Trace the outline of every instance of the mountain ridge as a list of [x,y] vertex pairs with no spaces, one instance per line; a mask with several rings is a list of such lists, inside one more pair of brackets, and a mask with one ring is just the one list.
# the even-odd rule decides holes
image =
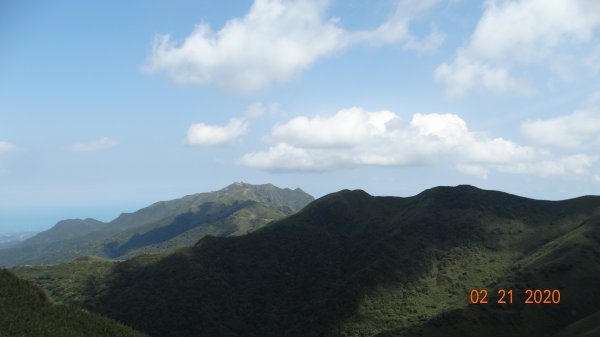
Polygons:
[[[0,250],[0,265],[37,264],[52,264],[87,255],[95,255],[114,258],[129,257],[146,252],[158,252],[195,243],[203,235],[239,235],[266,225],[272,221],[295,213],[314,198],[300,189],[279,188],[271,184],[255,185],[239,182],[216,191],[193,194],[180,198],[164,201],[159,201],[131,213],[123,213],[110,222],[106,223],[91,219],[77,219],[60,221],[52,228],[6,250]],[[204,212],[209,210],[212,215],[203,217]],[[246,201],[251,203],[241,204]]]

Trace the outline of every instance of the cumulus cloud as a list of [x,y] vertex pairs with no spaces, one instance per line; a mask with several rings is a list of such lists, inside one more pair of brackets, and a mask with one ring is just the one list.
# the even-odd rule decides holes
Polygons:
[[191,145],[208,146],[219,145],[233,142],[241,138],[246,133],[247,127],[247,123],[245,120],[238,118],[232,118],[225,126],[211,125],[200,123],[193,124],[189,127],[187,135],[187,142]]
[[12,144],[4,141],[0,141],[0,155],[13,151],[17,147]]
[[68,147],[70,151],[83,153],[88,152],[95,152],[112,148],[118,146],[118,142],[115,140],[107,137],[103,137],[103,138],[85,143],[81,143],[73,144]]
[[270,138],[276,143],[265,151],[245,154],[239,162],[247,166],[271,170],[311,170],[316,171],[369,165],[376,166],[409,166],[448,162],[459,171],[485,178],[491,169],[501,172],[545,175],[585,175],[597,159],[583,154],[567,157],[556,157],[548,152],[501,138],[493,138],[469,130],[466,122],[456,114],[414,114],[409,122],[405,122],[396,113],[389,111],[368,112],[361,108],[354,107],[338,111],[334,115],[309,117],[302,116],[296,117],[283,124],[274,126]]
[[414,16],[435,4],[433,0],[423,1],[399,0],[395,13],[388,20],[372,31],[349,31],[342,28],[339,18],[325,16],[329,1],[317,0],[255,0],[249,12],[243,17],[229,20],[218,32],[214,32],[208,24],[204,23],[197,25],[189,36],[180,44],[175,43],[169,34],[156,37],[151,55],[143,70],[150,72],[165,71],[175,82],[217,86],[228,91],[241,92],[250,92],[264,88],[274,82],[281,83],[287,82],[308,68],[316,61],[346,47],[360,43],[393,43],[404,41],[406,47],[421,50],[430,50],[436,48],[443,40],[443,34],[435,30],[427,37],[421,41],[410,33],[409,24]]
[[377,136],[386,133],[386,124],[394,119],[399,120],[398,116],[392,112],[387,111],[371,112],[366,112],[360,108],[353,107],[349,109],[341,110],[332,116],[317,116],[313,118],[309,118],[304,116],[296,117],[284,124],[275,126],[272,135],[277,140],[303,147],[350,147],[355,146],[367,141],[370,136]]
[[565,148],[579,148],[600,145],[600,108],[596,107],[577,111],[567,115],[559,116],[552,118],[526,122],[521,127],[522,133],[534,142],[539,144]]
[[[498,93],[513,92],[527,95],[535,92],[534,88],[525,80],[511,73],[514,65],[532,64],[541,61],[555,59],[556,55],[563,53],[577,53],[582,58],[591,53],[593,38],[600,26],[600,2],[587,0],[558,0],[554,1],[538,0],[515,0],[495,1],[491,0],[485,2],[485,10],[467,45],[459,49],[455,58],[451,63],[443,63],[435,70],[435,79],[444,86],[448,96],[460,96],[474,89],[483,89]],[[571,72],[562,65],[560,73]]]

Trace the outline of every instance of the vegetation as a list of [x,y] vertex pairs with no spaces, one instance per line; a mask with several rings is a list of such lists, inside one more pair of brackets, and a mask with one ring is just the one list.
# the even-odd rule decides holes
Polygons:
[[[411,198],[373,197],[362,191],[340,191],[315,201],[297,213],[246,235],[226,238],[206,236],[194,246],[166,255],[144,255],[109,266],[104,275],[86,279],[84,271],[79,282],[71,285],[80,296],[60,297],[67,291],[50,293],[59,300],[78,305],[127,323],[154,336],[353,336],[574,336],[581,332],[593,335],[598,327],[596,318],[600,308],[600,293],[596,288],[600,281],[600,197],[585,197],[559,202],[533,200],[493,191],[483,191],[470,186],[433,188]],[[559,305],[522,305],[524,289],[559,289],[563,295]],[[468,304],[471,289],[488,289],[492,296],[488,305]],[[497,305],[496,289],[515,289],[514,304]],[[80,263],[61,265],[48,269],[84,269]],[[31,272],[28,277],[38,280],[41,273]],[[44,287],[49,288],[53,281],[51,276]],[[54,279],[59,284],[67,284],[66,280]],[[14,270],[24,276],[23,269]]]
[[7,270],[0,270],[0,336],[5,337],[79,337],[83,336],[98,337],[142,337],[146,335],[111,320],[83,310],[62,305],[56,305],[51,303],[43,292],[27,281],[19,279]]
[[223,236],[240,235],[265,226],[273,221],[295,213],[314,199],[301,190],[280,189],[270,184],[262,185],[251,185],[243,183],[235,183],[219,191],[191,195],[178,199],[156,203],[133,213],[125,213],[109,223],[104,223],[93,219],[61,221],[51,229],[35,236],[10,249],[0,250],[0,266],[10,266],[28,264],[53,264],[86,256],[97,256],[123,259],[146,253],[159,253],[181,247],[190,246],[206,235]]
[[86,298],[96,294],[89,292],[93,289],[98,289],[109,282],[108,278],[111,274],[113,268],[117,262],[111,260],[95,257],[84,257],[71,261],[56,265],[36,265],[20,266],[12,268],[11,272],[24,279],[31,280],[47,293],[47,295],[55,301],[64,304],[82,306],[86,303]]

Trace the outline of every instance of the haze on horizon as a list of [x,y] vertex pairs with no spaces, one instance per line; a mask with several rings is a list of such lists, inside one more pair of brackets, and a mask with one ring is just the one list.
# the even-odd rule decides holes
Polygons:
[[0,168],[0,232],[42,230],[65,218],[92,217],[106,221],[154,202],[222,188],[236,181],[302,189],[316,197],[345,188],[364,190],[374,195],[410,196],[433,186],[467,184],[535,198],[555,200],[600,193],[600,3],[582,0],[443,1],[439,0],[320,1],[264,0],[231,4],[185,0],[161,3],[104,1],[95,3],[32,0],[0,3]]

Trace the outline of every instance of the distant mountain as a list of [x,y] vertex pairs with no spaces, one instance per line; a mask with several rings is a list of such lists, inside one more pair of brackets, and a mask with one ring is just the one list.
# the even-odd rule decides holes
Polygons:
[[9,249],[0,250],[0,265],[11,266],[22,264],[53,264],[89,255],[123,259],[143,253],[168,251],[180,247],[190,246],[206,235],[221,236],[234,236],[248,233],[296,212],[314,199],[300,189],[281,189],[270,184],[260,185],[252,185],[244,183],[234,183],[219,191],[190,195],[179,199],[158,202],[132,213],[124,213],[109,223],[104,223],[93,219],[60,221],[54,227],[31,238]]
[[13,233],[0,233],[0,249],[8,248],[16,245],[33,236],[37,234],[37,232],[17,232]]
[[[156,337],[219,336],[285,336],[289,337],[334,336],[458,336],[596,336],[599,329],[600,291],[600,197],[589,196],[563,201],[541,201],[462,185],[455,187],[436,187],[409,198],[374,197],[361,190],[337,192],[316,200],[297,213],[244,236],[223,238],[206,236],[193,247],[165,255],[144,255],[108,266],[103,273],[86,280],[84,262],[55,266],[43,271],[38,267],[21,267],[16,272],[36,280],[45,277],[45,287],[60,300],[62,295],[52,291],[60,284],[69,287],[69,270],[80,270],[77,284],[67,290],[78,292],[79,299],[71,298],[70,302],[126,323]],[[560,304],[525,304],[525,289],[556,290],[561,292]],[[488,290],[488,304],[470,304],[469,297],[473,289]],[[513,304],[498,304],[500,289],[514,290]]]
[[147,336],[121,324],[101,316],[78,309],[61,305],[55,305],[50,302],[44,292],[37,288],[30,282],[19,279],[10,272],[0,269],[0,336],[5,337],[27,336],[46,337],[76,337],[85,336],[142,337]]
[[37,245],[49,244],[51,243],[74,239],[84,236],[100,229],[108,224],[94,219],[88,218],[86,219],[69,219],[60,221],[50,229],[34,236],[24,241],[21,245],[23,247]]

